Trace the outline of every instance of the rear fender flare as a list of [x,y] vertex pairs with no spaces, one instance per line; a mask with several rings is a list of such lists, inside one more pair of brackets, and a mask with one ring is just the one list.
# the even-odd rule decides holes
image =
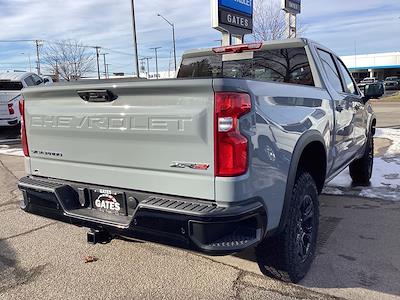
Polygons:
[[302,154],[304,150],[310,143],[315,142],[319,142],[323,144],[325,149],[325,153],[327,153],[326,149],[326,145],[324,140],[320,132],[316,130],[312,130],[305,133],[299,138],[293,151],[292,157],[289,169],[287,181],[283,207],[280,222],[278,228],[267,234],[269,236],[273,235],[278,234],[283,231],[286,225],[288,212],[290,207],[292,192],[294,186],[300,160]]

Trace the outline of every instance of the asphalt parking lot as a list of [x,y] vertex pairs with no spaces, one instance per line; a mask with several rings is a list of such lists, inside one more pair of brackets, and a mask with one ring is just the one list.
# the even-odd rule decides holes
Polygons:
[[[20,194],[16,186],[18,178],[24,176],[23,158],[12,154],[19,152],[18,130],[2,129],[0,133],[0,149],[6,150],[13,155],[0,155],[0,299],[85,299],[89,297],[97,299],[400,299],[400,240],[398,236],[400,229],[400,202],[394,202],[343,196],[321,196],[321,225],[316,259],[309,274],[299,285],[284,284],[266,277],[252,249],[236,255],[223,257],[211,257],[148,242],[117,240],[105,245],[90,245],[86,243],[86,230],[24,213],[19,208]],[[399,105],[380,104],[377,111],[380,124],[400,125],[400,109],[395,110]],[[88,256],[96,258],[94,262],[84,263]]]
[[[299,285],[289,285],[270,279],[263,275],[252,250],[234,256],[211,257],[147,242],[116,240],[106,245],[90,245],[86,243],[86,230],[23,213],[18,207],[20,194],[16,187],[17,179],[24,174],[22,157],[0,155],[0,299],[85,299],[89,296],[100,299],[312,299],[395,299],[400,296],[400,240],[392,234],[400,232],[400,203],[357,198],[326,196],[321,197],[321,226],[317,257],[310,273]],[[96,257],[97,261],[85,264],[86,256]]]

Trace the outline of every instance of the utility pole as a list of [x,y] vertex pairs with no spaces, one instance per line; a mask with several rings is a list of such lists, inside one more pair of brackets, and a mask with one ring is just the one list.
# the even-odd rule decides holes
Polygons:
[[137,74],[138,79],[140,77],[139,68],[138,50],[137,41],[136,27],[135,14],[135,7],[134,0],[131,0],[132,21],[133,37],[134,46],[135,58],[135,67]]
[[98,75],[98,79],[101,79],[100,73],[99,58],[99,49],[102,47],[96,46],[94,47],[96,51],[97,67]]
[[[29,68],[30,72],[32,72],[31,57],[29,52],[28,54]],[[21,55],[25,55],[27,53],[22,52]]]
[[37,74],[39,75],[41,74],[40,65],[40,53],[39,48],[41,45],[42,41],[40,40],[35,40],[36,48],[37,64]]
[[149,78],[149,60],[153,58],[151,57],[145,57],[141,59],[146,60],[147,71],[146,72],[146,78]]
[[[140,70],[141,72],[145,72],[146,68],[145,70],[145,58],[141,58],[140,61]],[[147,79],[147,76],[146,77]]]
[[163,19],[172,27],[173,41],[174,60],[175,72],[176,74],[177,68],[177,64],[176,47],[175,29],[174,23],[170,22],[170,21],[160,14],[157,14],[157,16],[161,17]]
[[108,53],[102,53],[104,64],[104,75],[106,79],[108,78],[107,73],[107,69],[106,65],[107,67],[106,60],[106,55],[110,54]]
[[150,48],[150,49],[155,51],[155,58],[156,62],[155,60],[156,66],[156,79],[160,78],[159,77],[158,68],[158,52],[157,54],[158,49],[163,48],[161,47],[152,47],[154,48]]
[[58,64],[58,60],[56,60],[55,73],[55,77],[57,82],[59,82],[59,75]]
[[153,58],[151,57],[146,57],[147,65],[147,76],[148,78],[150,74],[149,73],[149,60]]
[[106,64],[106,76],[109,80],[109,65],[111,64]]
[[74,67],[74,71],[75,75],[73,76],[76,78],[74,78],[77,82],[78,78],[77,64],[76,60],[74,63],[73,61]]

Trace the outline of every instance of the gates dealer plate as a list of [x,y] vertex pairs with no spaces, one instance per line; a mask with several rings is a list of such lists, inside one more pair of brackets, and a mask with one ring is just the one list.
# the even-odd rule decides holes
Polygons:
[[96,190],[91,190],[91,196],[93,208],[103,212],[108,213],[119,215],[126,215],[125,204],[125,198],[123,193],[114,192],[110,190],[104,189],[100,189]]

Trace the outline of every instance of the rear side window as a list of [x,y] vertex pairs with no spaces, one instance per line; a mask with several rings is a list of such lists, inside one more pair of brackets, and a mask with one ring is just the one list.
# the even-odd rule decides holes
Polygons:
[[319,49],[318,52],[322,62],[325,71],[329,81],[334,89],[338,92],[344,92],[339,73],[335,63],[331,54],[325,51]]
[[178,78],[202,78],[217,77],[221,75],[222,63],[222,57],[215,55],[208,56],[204,56],[189,58],[183,58],[178,74]]
[[205,56],[183,59],[180,70],[177,78],[227,78],[250,79],[306,85],[314,86],[314,83],[311,70],[306,52],[304,48],[284,48],[286,49],[262,50],[254,52],[253,58],[240,60],[226,61],[222,61],[222,55],[213,54]]
[[342,61],[338,58],[337,57],[338,64],[339,62],[339,67],[343,76],[343,78],[345,85],[345,89],[347,93],[358,95],[358,93],[353,80],[348,70]]
[[41,79],[39,76],[38,76],[34,74],[33,73],[32,77],[35,84],[36,85],[41,85],[39,84],[43,83],[42,77]]
[[32,76],[28,76],[30,77],[25,78],[25,82],[27,86],[35,86],[36,84]]
[[255,52],[253,62],[253,78],[266,81],[273,81],[297,84],[314,86],[314,83],[311,70],[306,52],[304,48],[292,48],[288,49],[272,50]]
[[23,87],[22,82],[14,81],[1,81],[0,79],[0,90],[5,91],[18,90],[22,90]]

